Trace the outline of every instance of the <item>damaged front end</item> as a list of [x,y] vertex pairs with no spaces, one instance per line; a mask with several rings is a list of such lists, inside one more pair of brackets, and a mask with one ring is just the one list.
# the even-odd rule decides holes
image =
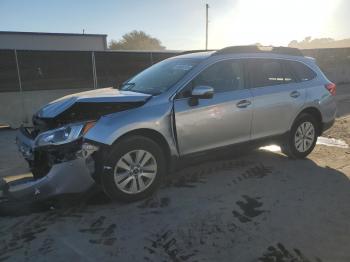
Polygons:
[[33,175],[32,179],[21,182],[16,181],[7,183],[0,181],[0,194],[2,189],[2,197],[14,200],[30,200],[37,201],[44,200],[57,195],[80,193],[84,192],[94,185],[97,179],[96,172],[97,162],[100,156],[102,145],[84,139],[84,135],[92,129],[97,121],[103,116],[141,106],[149,99],[149,95],[121,91],[113,89],[102,89],[78,94],[55,101],[45,106],[33,116],[33,127],[29,128],[22,127],[17,134],[16,140],[19,150],[27,161]]
[[[76,127],[67,127],[72,131],[66,131],[62,128],[51,130],[38,135],[34,140],[30,135],[30,131],[25,128],[21,128],[17,136],[16,141],[19,149],[27,161],[33,174],[33,178],[24,182],[13,181],[3,186],[3,195],[9,199],[14,200],[28,200],[29,197],[32,201],[37,201],[44,200],[57,195],[70,194],[85,192],[95,183],[93,177],[95,170],[95,161],[93,155],[98,151],[99,147],[90,143],[85,142],[83,138],[83,128]],[[82,126],[90,125],[90,122]]]

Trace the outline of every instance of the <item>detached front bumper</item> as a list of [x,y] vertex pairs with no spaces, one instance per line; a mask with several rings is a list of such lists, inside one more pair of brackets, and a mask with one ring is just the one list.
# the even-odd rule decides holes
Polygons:
[[[32,199],[33,201],[42,200],[58,195],[76,193],[81,193],[86,191],[93,186],[95,182],[91,175],[94,171],[94,161],[91,155],[99,148],[89,144],[83,144],[80,150],[75,153],[75,157],[68,160],[53,164],[47,174],[43,177],[39,179],[34,179],[22,181],[12,181],[8,183],[2,182],[1,190],[3,191],[2,196],[14,200],[25,200]],[[17,136],[16,141],[19,149],[25,158],[29,161],[33,161],[35,156],[34,141],[22,130],[20,130]]]

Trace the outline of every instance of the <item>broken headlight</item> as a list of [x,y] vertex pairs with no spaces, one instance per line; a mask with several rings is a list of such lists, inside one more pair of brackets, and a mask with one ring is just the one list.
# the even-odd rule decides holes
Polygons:
[[35,140],[35,146],[40,147],[40,146],[55,145],[59,145],[71,142],[81,137],[85,134],[86,134],[88,130],[94,126],[95,122],[90,122],[86,123],[80,123],[67,125],[59,128],[48,131],[45,132],[39,135]]

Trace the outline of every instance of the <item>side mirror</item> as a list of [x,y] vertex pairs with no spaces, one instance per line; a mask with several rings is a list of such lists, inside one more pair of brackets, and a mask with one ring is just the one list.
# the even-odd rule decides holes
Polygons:
[[212,87],[208,86],[196,86],[192,91],[191,93],[191,97],[197,99],[211,99],[213,97],[214,93],[214,89]]
[[212,87],[208,86],[197,86],[192,90],[190,99],[189,100],[189,104],[190,106],[194,106],[198,105],[198,100],[201,99],[210,99],[212,98],[214,94],[214,90]]

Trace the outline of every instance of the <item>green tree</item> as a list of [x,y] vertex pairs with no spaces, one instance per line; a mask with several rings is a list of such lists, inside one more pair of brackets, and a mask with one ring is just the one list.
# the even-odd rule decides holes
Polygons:
[[134,31],[124,34],[120,40],[119,41],[111,40],[109,44],[109,48],[115,50],[148,50],[150,51],[163,50],[166,48],[165,47],[161,45],[161,41],[160,40],[149,35],[142,31],[140,31],[134,30]]

